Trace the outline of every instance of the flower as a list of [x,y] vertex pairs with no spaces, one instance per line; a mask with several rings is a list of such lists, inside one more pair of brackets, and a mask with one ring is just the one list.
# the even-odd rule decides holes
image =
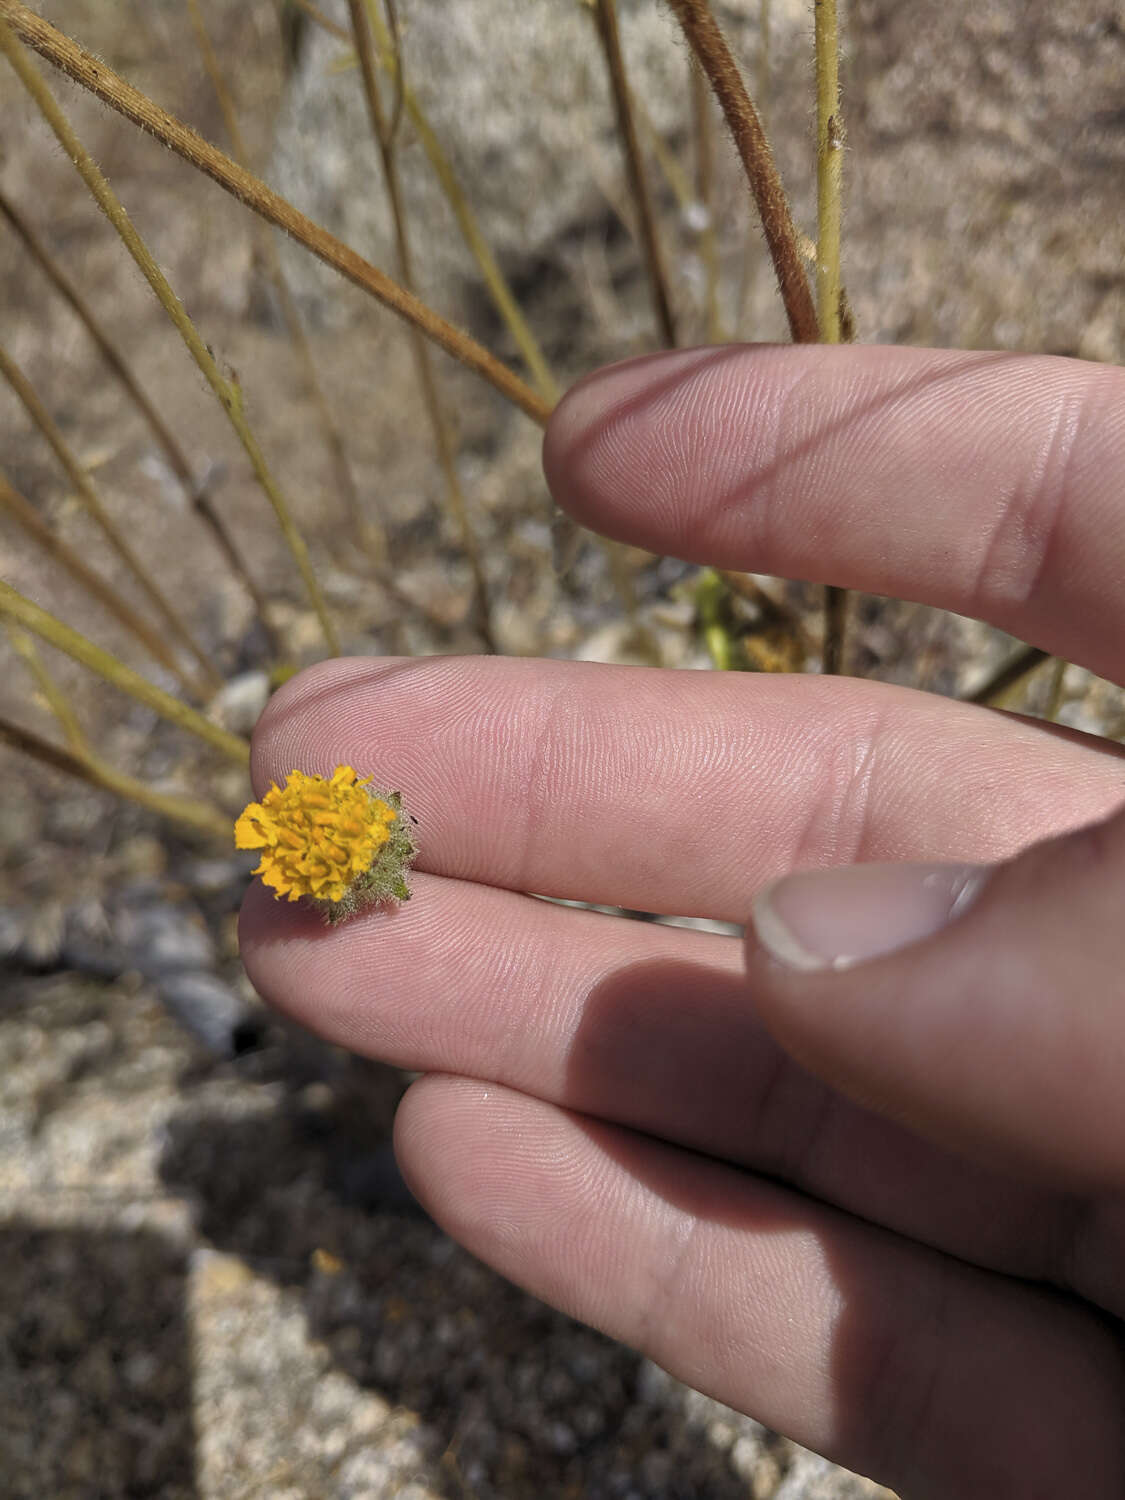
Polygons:
[[379,794],[369,789],[370,777],[360,777],[351,766],[337,766],[330,779],[293,770],[282,789],[275,782],[261,802],[250,802],[235,824],[235,847],[263,851],[255,872],[280,900],[283,895],[291,902],[307,896],[320,906],[330,921],[337,921],[374,902],[408,899],[405,871],[417,850],[398,793]]

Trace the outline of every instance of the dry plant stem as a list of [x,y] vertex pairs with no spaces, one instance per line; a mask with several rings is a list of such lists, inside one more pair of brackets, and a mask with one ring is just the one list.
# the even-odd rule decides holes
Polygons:
[[817,104],[817,308],[822,342],[841,343],[841,218],[844,133],[839,107],[838,29],[836,0],[815,0],[815,61]]
[[[293,521],[287,503],[271,473],[246,418],[239,386],[225,377],[111,187],[82,144],[6,20],[0,19],[0,46],[75,167],[142,272],[228,416],[261,486],[272,504],[281,529],[304,582],[331,653],[339,655],[339,643],[330,620],[304,542]],[[22,13],[25,7],[13,5],[13,0],[0,0],[0,18],[15,10]],[[93,58],[94,68],[107,73]]]
[[745,573],[718,569],[718,575],[732,592],[752,604],[760,611],[764,625],[783,628],[794,637],[806,654],[808,648],[801,623],[797,615],[784,604],[776,599],[754,579]]
[[197,711],[162,690],[21,594],[4,581],[0,579],[0,611],[133,697],[171,723],[192,733],[241,764],[249,764],[249,742],[215,724]]
[[267,186],[107,68],[104,64],[17,0],[0,0],[0,40],[3,40],[4,20],[17,36],[87,90],[211,178],[259,216],[285,231],[312,253],[405,320],[417,326],[430,339],[492,384],[498,391],[540,425],[545,425],[552,407],[490,353],[294,207]]
[[1045,713],[1045,717],[1052,722],[1058,722],[1061,710],[1066,700],[1065,681],[1069,664],[1064,658],[1054,658],[1052,665],[1050,688]]
[[229,843],[231,836],[231,821],[223,812],[206,803],[159,792],[143,783],[112,768],[99,759],[63,748],[4,718],[0,718],[0,741],[52,768],[132,801],[180,825],[215,837]]
[[[387,559],[386,527],[365,516],[342,436],[320,382],[312,352],[269,227],[259,224],[259,251],[266,275],[275,293],[288,334],[321,425],[322,432],[332,460],[335,481],[357,538],[378,563]],[[236,159],[244,167],[249,168],[251,159],[232,96],[207,30],[199,0],[187,0],[189,17],[205,69],[212,84]]]
[[624,154],[648,276],[654,311],[663,344],[673,348],[677,341],[666,270],[657,230],[654,209],[641,154],[619,35],[615,0],[596,0],[596,20],[609,74],[618,128]]
[[[819,324],[822,342],[836,344],[841,341],[841,277],[840,273],[843,130],[839,112],[838,32],[836,0],[815,0],[815,63],[817,106],[817,211],[818,219],[816,277]],[[842,589],[828,584],[825,595],[825,634],[822,669],[826,674],[839,674],[844,668],[847,618],[847,593]]]
[[817,342],[819,335],[816,314],[798,248],[796,232],[787,200],[764,131],[727,44],[706,0],[667,0],[718,99],[743,164],[753,194],[776,273],[792,337],[795,342]]
[[968,702],[985,705],[995,705],[1050,657],[1050,653],[1038,648],[1028,646],[1022,648],[996,671],[974,692],[966,697]]
[[689,61],[689,80],[691,97],[695,159],[695,197],[706,219],[699,235],[699,243],[705,278],[705,323],[708,342],[715,343],[722,342],[724,338],[719,309],[719,255],[714,220],[714,173],[710,89],[697,61],[692,57]]
[[[187,628],[126,540],[105,508],[95,485],[70,448],[58,427],[26,377],[0,343],[0,371],[17,396],[31,420],[51,448],[85,508],[101,529],[113,549],[137,582],[168,628],[191,653],[205,674],[203,687],[184,674],[170,651],[165,649],[160,658],[189,694],[199,695],[216,690],[223,680],[219,671],[193,640]],[[153,637],[148,636],[145,643],[151,647]]]
[[0,511],[5,511],[97,601],[120,624],[133,634],[155,661],[185,684],[176,662],[162,637],[46,523],[29,501],[14,488],[4,473],[0,470]]
[[6,196],[0,191],[0,212],[22,241],[26,249],[84,325],[102,355],[149,426],[170,467],[181,484],[189,502],[210,530],[234,573],[246,589],[266,629],[265,602],[204,486],[196,481],[190,462],[123,355],[103,328],[78,288],[63,271],[44,243]]
[[[482,561],[457,474],[453,446],[429,356],[429,350],[417,328],[410,330],[417,374],[445,482],[448,505],[458,527],[473,577],[476,624],[489,651],[496,654],[497,646],[492,633],[487,585]],[[404,287],[411,291],[414,281],[413,262],[395,156],[394,138],[381,104],[373,45],[364,0],[347,0],[371,125],[382,167],[385,188],[392,211],[399,273]]]
[[[559,388],[543,354],[482,232],[448,158],[414,94],[405,82],[394,37],[374,6],[368,6],[368,14],[381,65],[395,80],[396,97],[401,94],[404,109],[459,226],[464,242],[473,256],[497,311],[505,323],[541,394],[551,406],[559,399]],[[321,24],[350,43],[352,37],[342,28],[338,28],[310,4],[303,7]]]
[[72,705],[44,663],[32,636],[9,619],[6,623],[8,635],[14,650],[21,657],[48,707],[59,724],[67,744],[73,754],[84,758],[88,756],[88,747]]

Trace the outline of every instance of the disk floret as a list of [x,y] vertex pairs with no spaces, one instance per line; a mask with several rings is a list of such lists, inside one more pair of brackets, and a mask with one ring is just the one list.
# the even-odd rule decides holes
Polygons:
[[350,766],[340,765],[329,779],[292,770],[283,788],[274,783],[261,802],[250,802],[235,824],[235,843],[239,849],[261,849],[261,860],[254,873],[281,898],[293,902],[305,897],[316,903],[330,922],[338,921],[373,903],[404,901],[410,896],[405,874],[417,848],[398,793],[381,793],[370,788],[371,777],[362,777]]

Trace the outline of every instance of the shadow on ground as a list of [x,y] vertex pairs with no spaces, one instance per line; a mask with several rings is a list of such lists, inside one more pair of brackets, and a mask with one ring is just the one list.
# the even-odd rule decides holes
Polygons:
[[[698,1397],[694,1414],[681,1390],[633,1353],[521,1292],[459,1249],[414,1206],[392,1163],[388,1127],[401,1081],[391,1070],[349,1059],[352,1066],[330,1091],[318,1083],[281,1096],[275,1111],[243,1121],[188,1110],[171,1125],[160,1171],[168,1187],[196,1202],[199,1230],[218,1250],[231,1253],[302,1298],[311,1338],[327,1348],[331,1365],[390,1405],[415,1413],[422,1423],[425,1483],[449,1497],[503,1495],[683,1497],[707,1494],[711,1500],[744,1500],[748,1492],[747,1453],[736,1463],[738,1426],[726,1433],[726,1446],[705,1440],[704,1428],[724,1411]],[[768,1455],[775,1439],[747,1422],[754,1433],[755,1463],[783,1471]]]
[[195,1500],[195,1483],[191,1361],[186,1321],[186,1280],[183,1254],[158,1233],[41,1227],[15,1220],[0,1227],[0,1262],[4,1269],[0,1313],[0,1489],[9,1500],[86,1500],[95,1495],[104,1500],[159,1494],[163,1500]]

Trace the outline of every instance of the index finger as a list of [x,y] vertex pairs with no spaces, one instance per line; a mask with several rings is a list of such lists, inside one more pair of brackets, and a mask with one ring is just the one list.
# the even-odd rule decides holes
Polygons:
[[979,618],[1120,682],[1125,599],[1120,583],[1125,544],[1125,371],[1063,358],[896,348],[750,345],[672,352],[630,361],[587,377],[564,398],[550,422],[543,454],[548,480],[557,502],[594,530],[681,558],[817,581],[933,604]]

